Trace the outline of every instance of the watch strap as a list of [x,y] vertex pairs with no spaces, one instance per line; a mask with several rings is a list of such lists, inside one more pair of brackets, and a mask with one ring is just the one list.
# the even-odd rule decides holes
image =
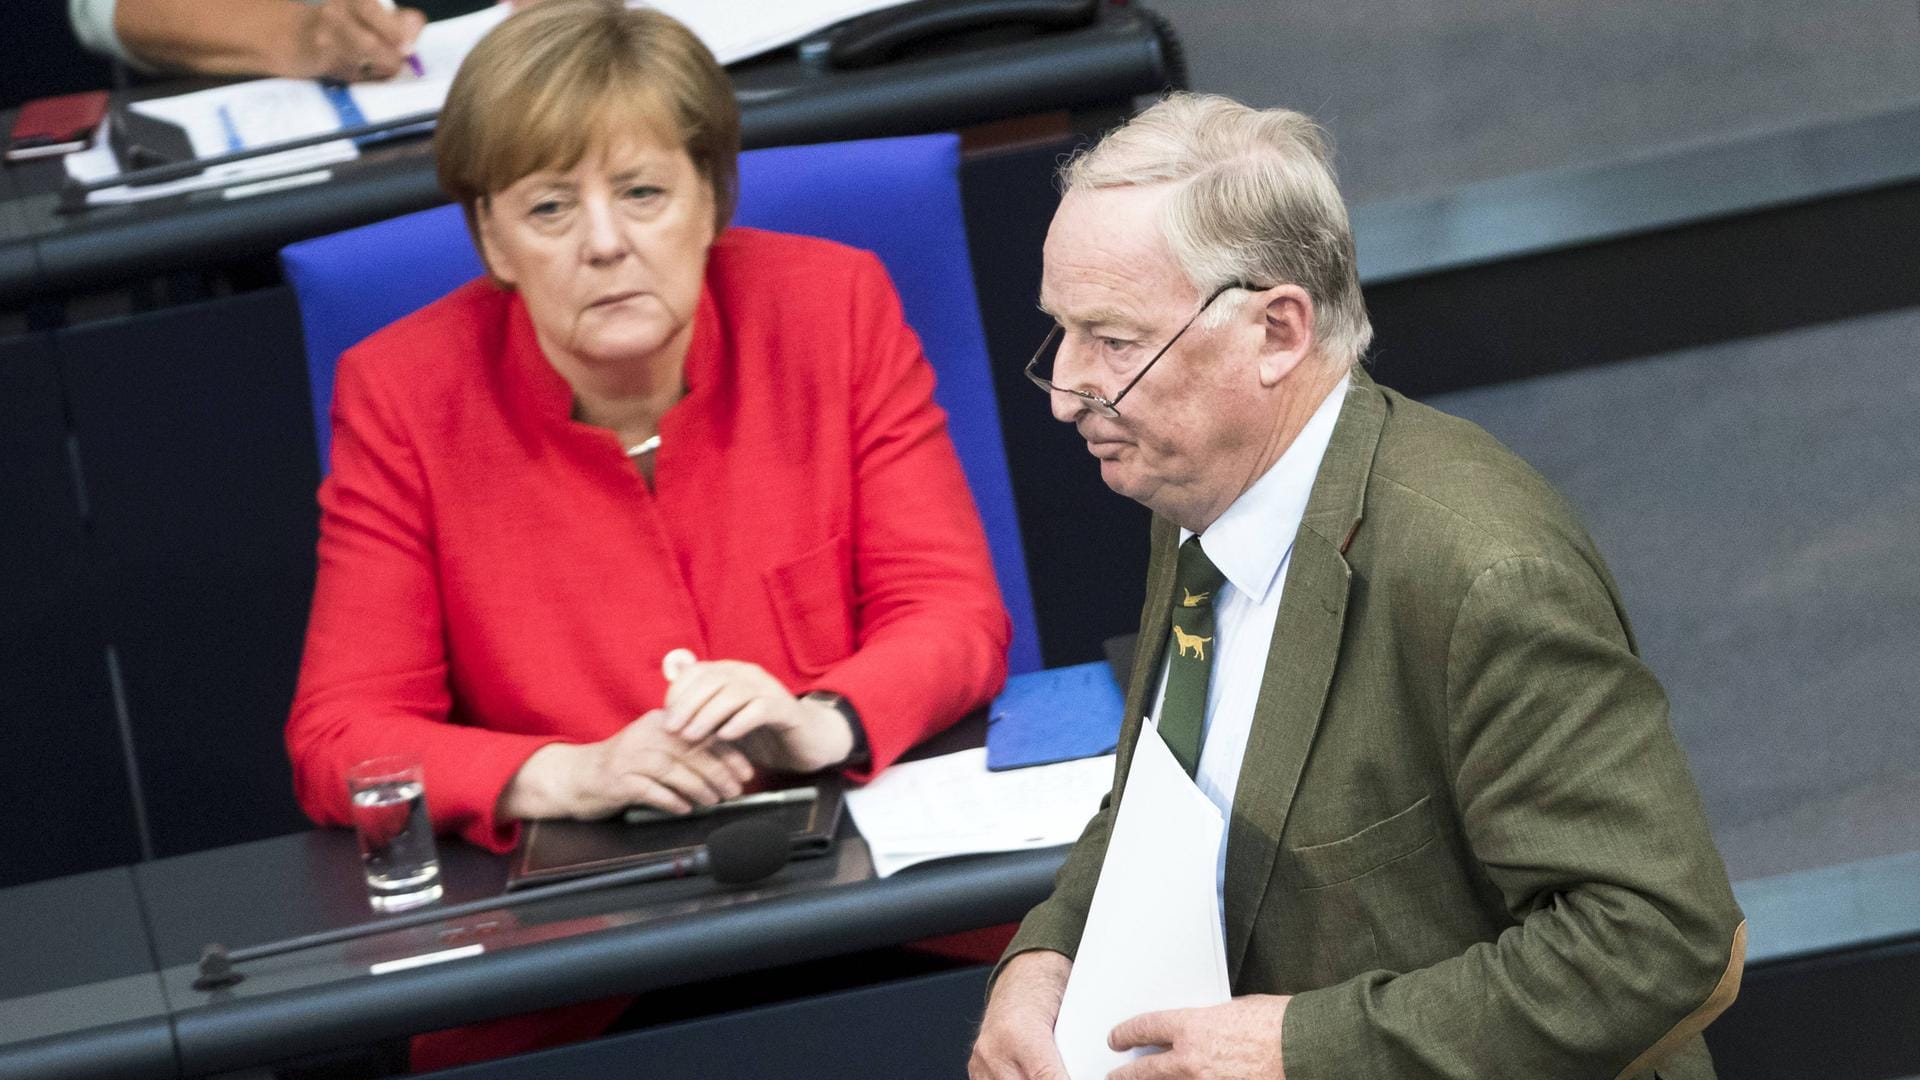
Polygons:
[[852,746],[846,759],[841,763],[842,767],[862,767],[871,763],[871,751],[864,727],[856,709],[845,696],[831,690],[813,690],[802,695],[800,699],[825,704],[839,712],[847,721],[852,738]]

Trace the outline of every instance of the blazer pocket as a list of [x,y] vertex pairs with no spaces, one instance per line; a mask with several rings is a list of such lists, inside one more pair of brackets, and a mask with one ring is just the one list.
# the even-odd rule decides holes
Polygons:
[[804,675],[820,674],[853,652],[851,554],[849,539],[842,533],[797,557],[763,571],[763,580],[783,639],[795,670]]
[[1432,840],[1436,827],[1430,796],[1423,796],[1412,805],[1343,839],[1290,850],[1300,873],[1303,887],[1311,889],[1334,885],[1360,877],[1388,863],[1417,851]]

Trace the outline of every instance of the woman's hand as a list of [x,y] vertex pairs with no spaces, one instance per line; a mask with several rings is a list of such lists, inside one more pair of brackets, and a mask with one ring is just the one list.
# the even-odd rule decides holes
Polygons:
[[725,743],[685,738],[666,729],[667,713],[655,709],[634,720],[608,739],[588,744],[548,744],[530,756],[510,782],[499,800],[498,816],[519,819],[564,818],[591,820],[606,817],[634,805],[647,805],[678,814],[739,795],[754,769],[740,749]]
[[756,664],[742,661],[720,660],[667,664],[670,686],[665,701],[667,730],[692,743],[708,739],[740,746],[754,763],[773,770],[800,773],[813,772],[842,763],[853,750],[854,740],[847,718],[828,704],[798,699],[776,678]]

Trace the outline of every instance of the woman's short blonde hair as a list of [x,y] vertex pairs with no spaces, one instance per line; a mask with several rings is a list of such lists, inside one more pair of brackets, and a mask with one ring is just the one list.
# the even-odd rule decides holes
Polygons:
[[683,24],[655,10],[626,8],[620,0],[546,0],[508,17],[476,45],[459,68],[440,114],[435,137],[438,178],[442,189],[462,206],[478,244],[477,211],[481,201],[536,171],[569,169],[619,133],[647,129],[682,146],[714,197],[716,234],[728,225],[736,202],[739,113],[731,82],[710,51]]
[[1358,281],[1354,242],[1323,132],[1305,115],[1285,109],[1255,109],[1216,95],[1175,93],[1152,106],[1064,165],[1060,175],[1064,190],[1158,184],[1178,185],[1166,208],[1160,230],[1189,282],[1202,297],[1236,282],[1260,286],[1295,284],[1304,289],[1314,302],[1317,349],[1329,363],[1350,366],[1360,362],[1373,334]]

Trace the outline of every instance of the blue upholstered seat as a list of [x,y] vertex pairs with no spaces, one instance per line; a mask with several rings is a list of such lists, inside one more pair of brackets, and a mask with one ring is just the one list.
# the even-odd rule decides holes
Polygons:
[[[1014,627],[1009,670],[1018,674],[1041,667],[1038,637],[962,217],[958,180],[958,138],[949,134],[749,151],[741,155],[738,224],[819,236],[876,252],[886,265],[937,376],[936,399],[949,415],[950,430],[986,529],[1002,593]],[[446,206],[291,245],[281,252],[282,265],[298,299],[305,337],[320,461],[327,468],[334,368],[342,351],[386,324],[412,312],[483,272],[458,208]]]

